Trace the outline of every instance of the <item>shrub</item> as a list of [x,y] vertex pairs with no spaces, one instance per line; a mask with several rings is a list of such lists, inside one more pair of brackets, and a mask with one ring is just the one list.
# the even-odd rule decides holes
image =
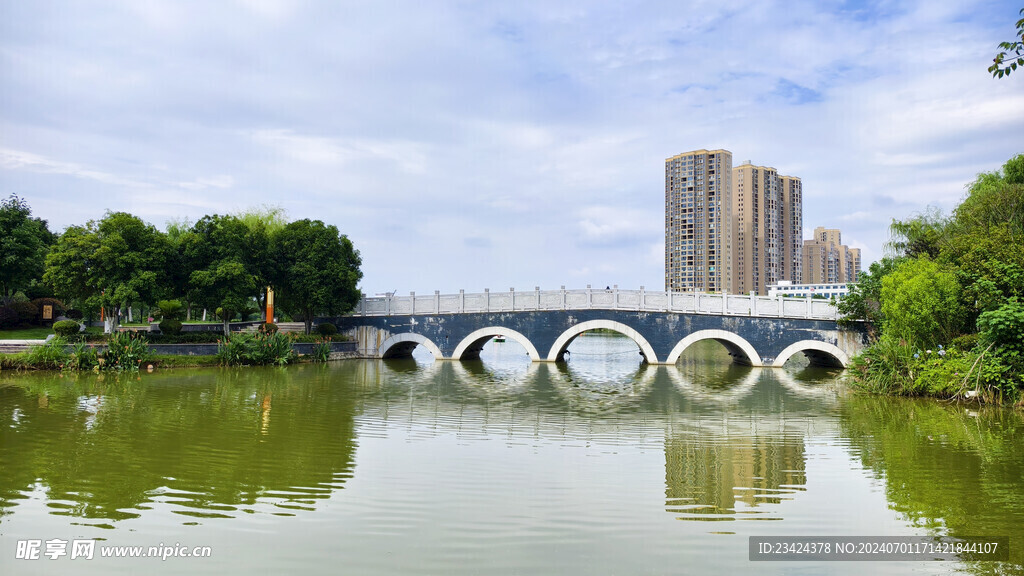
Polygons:
[[65,369],[72,370],[88,370],[92,369],[98,365],[98,354],[95,348],[82,340],[73,344],[71,353],[65,365]]
[[296,357],[292,347],[292,340],[285,333],[259,333],[253,334],[240,332],[231,334],[222,340],[218,341],[218,348],[217,357],[219,362],[226,365],[264,364],[286,365]]
[[218,347],[216,355],[218,362],[224,365],[237,365],[249,363],[246,361],[251,355],[254,345],[253,338],[250,334],[244,333],[232,333],[217,341]]
[[119,332],[110,336],[107,342],[107,348],[101,356],[101,364],[105,369],[124,370],[134,371],[139,369],[139,365],[150,358],[152,354],[147,341],[144,336],[137,335],[132,332]]
[[328,338],[321,338],[316,341],[313,347],[310,355],[314,362],[327,362],[331,353],[332,341]]
[[53,323],[53,329],[56,335],[66,338],[78,335],[81,329],[81,325],[75,320],[64,320]]
[[178,320],[171,318],[166,318],[159,323],[159,327],[161,334],[175,336],[180,334],[182,329],[182,323]]
[[990,343],[1008,352],[1024,353],[1024,340],[1022,336],[1024,332],[1024,303],[1019,302],[1017,298],[1011,298],[996,309],[982,313],[977,321],[981,339],[986,343]]
[[966,334],[954,338],[951,343],[951,348],[955,348],[963,351],[967,351],[971,350],[977,346],[979,342],[979,334]]
[[69,309],[64,312],[64,314],[67,318],[75,320],[82,320],[84,316],[83,312],[81,310],[73,309]]
[[0,329],[8,329],[16,327],[19,324],[18,313],[10,307],[5,306],[0,308]]
[[39,308],[34,304],[30,302],[13,302],[7,307],[15,313],[17,318],[16,325],[27,325],[36,323],[39,312]]
[[258,330],[259,332],[270,333],[277,333],[279,329],[276,323],[268,322],[263,324],[259,325]]
[[43,344],[30,347],[26,354],[26,360],[29,365],[39,368],[62,368],[64,364],[68,361],[69,355],[66,349],[67,344],[64,338],[57,336]]
[[255,342],[255,346],[250,359],[252,364],[269,364],[284,365],[294,360],[295,354],[292,348],[292,341],[286,334],[280,333],[257,333],[254,338]]
[[316,329],[317,333],[323,336],[332,336],[338,333],[337,327],[331,323],[325,322],[317,325]]

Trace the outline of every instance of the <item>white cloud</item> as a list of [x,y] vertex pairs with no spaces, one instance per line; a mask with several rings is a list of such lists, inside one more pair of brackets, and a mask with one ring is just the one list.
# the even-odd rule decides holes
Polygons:
[[863,246],[867,261],[880,252],[890,222],[934,204],[947,211],[962,197],[964,184],[1022,151],[1024,95],[1016,77],[995,81],[984,71],[1016,17],[1016,8],[977,0],[858,3],[701,1],[600,4],[580,0],[502,4],[351,4],[249,0],[203,6],[201,19],[187,3],[144,0],[111,4],[101,12],[72,1],[53,11],[38,3],[15,3],[0,23],[0,188],[27,198],[35,211],[58,227],[97,216],[106,208],[136,210],[154,221],[281,203],[293,218],[322,218],[348,233],[364,253],[365,287],[369,292],[515,286],[526,289],[581,283],[662,286],[663,160],[687,149],[725,147],[745,159],[803,178],[805,227],[840,227],[849,244]]

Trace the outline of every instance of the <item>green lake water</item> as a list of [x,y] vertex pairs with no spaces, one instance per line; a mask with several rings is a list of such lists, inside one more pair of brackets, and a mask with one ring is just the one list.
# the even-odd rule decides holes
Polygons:
[[[598,335],[577,338],[567,364],[531,364],[517,343],[490,343],[477,363],[355,360],[280,368],[215,368],[135,374],[0,373],[0,574],[763,574],[877,574],[1022,573],[1024,563],[1024,420],[1020,412],[923,400],[869,397],[847,390],[838,373],[795,366],[784,370],[740,368],[712,343],[669,367],[641,366],[636,347],[626,338]],[[750,562],[747,551],[749,536],[921,535],[1010,537],[1010,562]],[[29,540],[73,542],[95,540],[95,558],[17,558]],[[100,557],[100,547],[209,547],[209,557],[131,558]]]

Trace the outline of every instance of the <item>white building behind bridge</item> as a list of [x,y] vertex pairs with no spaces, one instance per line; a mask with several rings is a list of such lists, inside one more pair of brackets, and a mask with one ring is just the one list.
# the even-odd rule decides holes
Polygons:
[[847,295],[850,287],[853,283],[828,283],[796,284],[789,281],[780,281],[776,284],[768,285],[768,296],[771,298],[782,297],[797,297],[801,298],[812,297],[823,297],[829,299],[833,297],[840,299]]

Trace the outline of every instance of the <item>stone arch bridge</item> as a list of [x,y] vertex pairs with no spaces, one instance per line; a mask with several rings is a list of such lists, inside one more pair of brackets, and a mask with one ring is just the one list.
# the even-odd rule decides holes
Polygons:
[[735,362],[758,367],[781,367],[793,354],[803,354],[815,365],[843,367],[866,345],[864,330],[839,328],[835,307],[823,300],[697,293],[652,292],[643,290],[589,289],[580,290],[530,291],[468,294],[418,295],[363,298],[354,314],[342,317],[317,319],[332,322],[356,341],[359,352],[367,358],[408,357],[417,346],[425,347],[438,360],[477,360],[485,343],[498,336],[521,343],[533,361],[561,362],[571,341],[588,330],[605,329],[622,333],[637,344],[640,356],[650,364],[674,364],[689,346],[703,340],[716,340],[726,347]]

